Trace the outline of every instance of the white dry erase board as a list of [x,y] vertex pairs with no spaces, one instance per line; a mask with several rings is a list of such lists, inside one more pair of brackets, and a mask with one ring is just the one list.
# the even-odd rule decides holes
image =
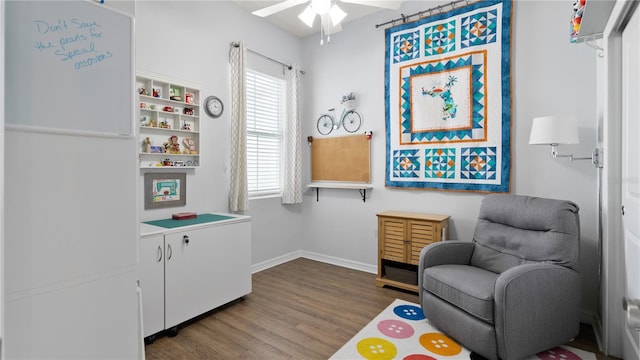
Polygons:
[[127,135],[133,135],[134,68],[133,59],[133,18],[90,1],[7,1],[6,6],[6,68],[11,70],[6,72],[5,104],[6,124],[65,131]]

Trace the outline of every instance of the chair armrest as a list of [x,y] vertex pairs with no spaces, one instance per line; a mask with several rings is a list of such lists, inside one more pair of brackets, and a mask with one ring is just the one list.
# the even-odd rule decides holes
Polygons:
[[511,268],[501,274],[496,281],[494,316],[499,358],[519,358],[569,341],[578,334],[580,319],[581,285],[580,274],[574,270],[557,265],[542,263],[521,265]]
[[474,247],[474,243],[466,241],[454,240],[448,240],[430,244],[422,249],[420,255],[418,267],[418,286],[420,297],[422,293],[422,283],[424,270],[428,267],[447,264],[469,264]]
[[474,247],[474,243],[466,241],[454,240],[450,240],[446,241],[442,241],[430,244],[421,250],[419,266],[426,267],[448,264],[469,264]]

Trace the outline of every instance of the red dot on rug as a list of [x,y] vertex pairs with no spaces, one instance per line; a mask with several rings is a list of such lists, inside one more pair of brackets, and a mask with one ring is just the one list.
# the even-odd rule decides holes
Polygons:
[[557,347],[537,354],[537,357],[543,360],[581,360],[581,357],[568,350],[563,348]]
[[427,355],[421,354],[412,354],[403,358],[403,360],[437,360],[437,359]]

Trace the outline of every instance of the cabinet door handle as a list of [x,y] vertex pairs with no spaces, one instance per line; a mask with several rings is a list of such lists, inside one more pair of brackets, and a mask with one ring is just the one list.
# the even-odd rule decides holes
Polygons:
[[184,245],[189,245],[189,242],[190,240],[188,235],[184,235],[183,238],[183,242],[186,244]]
[[162,249],[160,245],[158,246],[157,255],[157,262],[161,262],[162,258]]
[[172,256],[172,248],[170,244],[167,244],[167,260],[170,260]]

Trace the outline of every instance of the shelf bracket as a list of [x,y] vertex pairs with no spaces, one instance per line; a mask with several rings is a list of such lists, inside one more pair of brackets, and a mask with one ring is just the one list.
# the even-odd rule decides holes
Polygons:
[[[362,189],[358,189],[359,192],[362,198],[363,202],[366,202],[366,188]],[[316,193],[316,202],[319,202],[319,187],[315,187]]]

